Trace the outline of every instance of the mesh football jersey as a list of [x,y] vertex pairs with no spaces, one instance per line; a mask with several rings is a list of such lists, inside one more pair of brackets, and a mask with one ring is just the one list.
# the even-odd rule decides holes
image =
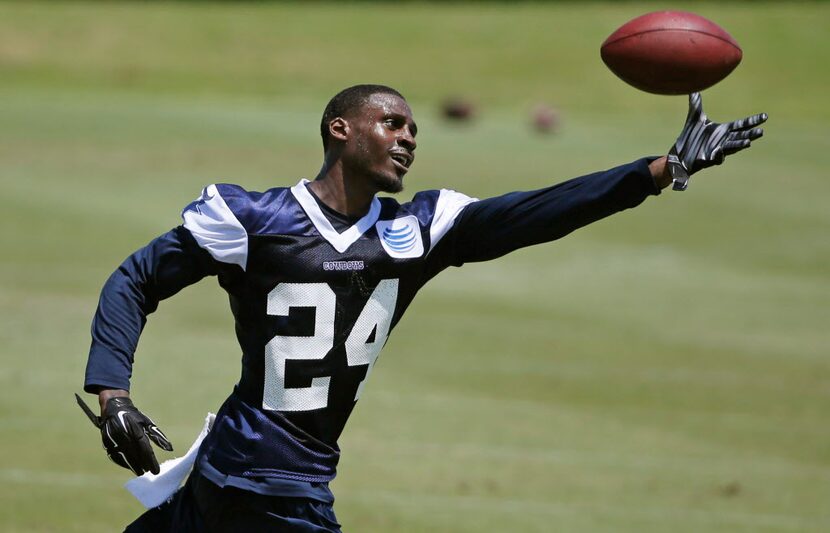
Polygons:
[[604,216],[638,204],[651,194],[659,194],[648,171],[649,158],[609,170],[585,176],[537,191],[513,193],[480,201],[451,190],[424,191],[403,205],[391,198],[374,198],[366,215],[338,232],[303,181],[290,188],[275,188],[259,194],[228,184],[211,185],[182,212],[184,223],[129,257],[106,283],[93,324],[93,341],[87,368],[86,389],[92,391],[101,386],[127,389],[136,345],[146,319],[162,299],[208,275],[217,275],[220,285],[227,291],[242,355],[242,373],[237,385],[218,413],[214,426],[200,449],[200,461],[224,475],[255,480],[269,478],[324,483],[334,477],[339,456],[337,440],[368,379],[382,347],[419,289],[445,267],[495,258],[523,246],[553,240]]
[[[374,199],[367,214],[341,233],[336,230],[302,181],[292,188],[275,188],[259,195],[232,185],[209,185],[200,199],[183,210],[184,225],[202,249],[207,250],[215,261],[236,267],[221,270],[218,279],[228,293],[242,352],[242,374],[232,400],[225,405],[203,450],[212,466],[228,474],[251,476],[284,476],[307,481],[322,481],[332,478],[331,463],[337,460],[336,442],[390,333],[420,287],[446,264],[446,255],[435,249],[461,209],[474,199],[449,190],[421,193],[403,207],[391,198]],[[239,455],[229,454],[221,443],[238,441]],[[296,471],[297,463],[313,467],[303,472]],[[261,457],[257,466],[250,465],[250,456]],[[256,431],[240,433],[240,429],[249,427]]]

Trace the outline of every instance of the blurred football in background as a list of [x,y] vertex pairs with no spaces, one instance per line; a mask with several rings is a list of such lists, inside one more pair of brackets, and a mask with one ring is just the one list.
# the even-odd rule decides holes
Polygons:
[[559,113],[552,107],[546,104],[540,103],[535,106],[531,113],[531,122],[534,129],[537,133],[548,134],[555,133],[558,128],[560,121]]
[[444,100],[441,106],[441,115],[447,120],[461,122],[471,119],[475,114],[476,109],[472,102],[464,98],[458,97],[452,97]]

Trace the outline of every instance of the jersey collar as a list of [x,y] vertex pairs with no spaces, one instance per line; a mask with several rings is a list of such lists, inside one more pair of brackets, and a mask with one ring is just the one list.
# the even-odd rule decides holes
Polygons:
[[369,229],[373,227],[379,216],[381,208],[381,203],[377,197],[373,198],[368,213],[343,233],[338,233],[333,227],[320,208],[317,202],[306,187],[308,179],[303,179],[290,190],[320,234],[340,253],[344,252]]

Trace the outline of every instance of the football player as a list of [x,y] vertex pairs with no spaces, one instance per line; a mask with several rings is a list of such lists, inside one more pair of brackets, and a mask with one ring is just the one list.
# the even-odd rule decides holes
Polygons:
[[686,126],[668,156],[644,158],[612,169],[583,176],[544,189],[479,200],[449,189],[419,192],[406,204],[376,194],[401,192],[405,177],[415,158],[418,129],[409,106],[398,91],[381,85],[360,85],[344,89],[329,102],[320,121],[325,160],[315,180],[253,193],[231,184],[209,185],[182,213],[183,223],[128,257],[106,282],[94,320],[84,390],[98,395],[102,417],[93,416],[111,460],[137,474],[160,471],[150,443],[169,451],[172,447],[160,429],[134,406],[128,394],[135,349],[147,317],[164,299],[207,276],[215,276],[228,295],[243,356],[241,377],[216,415],[215,422],[200,447],[188,482],[167,502],[144,513],[127,531],[289,531],[306,532],[339,531],[328,483],[335,477],[339,454],[337,441],[388,337],[421,287],[447,267],[494,259],[519,248],[556,239],[604,217],[635,206],[673,182],[684,189],[690,175],[747,146],[762,134],[763,114],[727,124],[711,123],[702,112],[699,95],[692,95]]

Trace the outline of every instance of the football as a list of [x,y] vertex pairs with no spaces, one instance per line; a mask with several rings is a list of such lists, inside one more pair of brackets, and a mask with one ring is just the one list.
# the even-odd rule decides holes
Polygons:
[[679,11],[660,11],[643,15],[624,24],[607,38],[601,46],[601,57],[610,70],[625,82],[636,88],[650,93],[670,95],[686,94],[708,88],[722,80],[734,70],[742,59],[742,50],[733,37],[717,24],[696,14]]

